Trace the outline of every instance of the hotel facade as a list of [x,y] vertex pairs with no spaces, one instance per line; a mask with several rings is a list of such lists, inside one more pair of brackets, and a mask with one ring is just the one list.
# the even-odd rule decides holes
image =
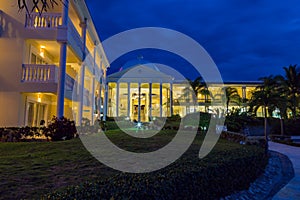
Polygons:
[[84,0],[71,0],[64,4],[61,4],[41,14],[34,12],[29,15],[24,10],[19,13],[16,1],[2,1],[0,11],[0,47],[1,51],[0,60],[0,127],[17,126],[39,126],[41,119],[47,123],[53,116],[64,116],[75,120],[78,124],[82,118],[87,118],[93,121],[96,113],[94,104],[96,99],[100,99],[101,90],[99,91],[101,84],[105,85],[105,80],[108,64],[98,35],[87,7]]
[[[185,115],[196,111],[214,113],[218,110],[226,113],[225,100],[223,98],[225,87],[235,88],[240,98],[239,102],[229,101],[229,110],[236,109],[243,111],[247,111],[248,107],[246,102],[251,98],[251,92],[261,83],[257,82],[236,82],[214,83],[208,83],[207,89],[208,93],[204,94],[199,93],[196,97],[188,81],[182,76],[178,76],[170,70],[162,68],[150,62],[139,59],[129,61],[122,66],[118,72],[111,74],[107,76],[107,95],[108,99],[106,107],[108,111],[104,114],[110,117],[119,117],[142,122],[150,121],[157,117],[168,117],[174,115],[186,116]],[[261,115],[261,111],[258,111],[257,115]]]
[[[209,89],[212,96],[199,94],[196,98],[197,105],[192,103],[193,96],[186,94],[188,86],[185,80],[176,78],[167,72],[161,70],[156,66],[140,60],[130,61],[123,66],[120,71],[106,76],[109,65],[88,9],[84,0],[71,0],[66,4],[57,6],[41,14],[34,12],[29,15],[24,11],[19,12],[15,2],[3,1],[1,5],[0,16],[0,47],[1,51],[0,60],[0,127],[23,126],[39,126],[42,119],[47,123],[54,116],[63,116],[75,120],[77,125],[81,124],[83,118],[93,122],[100,118],[104,120],[108,117],[124,117],[131,120],[142,121],[148,121],[156,117],[165,117],[177,114],[183,116],[194,111],[213,112],[214,108],[211,104],[212,97],[221,86],[213,83]],[[225,83],[226,87],[235,87],[243,100],[251,99],[251,91],[260,83],[254,82],[233,82]],[[246,103],[237,104],[231,103],[229,108],[236,107],[247,110]]]

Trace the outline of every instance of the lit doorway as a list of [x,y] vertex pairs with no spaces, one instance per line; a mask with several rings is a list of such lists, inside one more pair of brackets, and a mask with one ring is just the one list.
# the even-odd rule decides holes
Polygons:
[[44,120],[46,126],[47,120],[47,105],[45,104],[40,103],[36,102],[28,101],[26,105],[26,118],[25,125],[27,126],[36,127],[40,126],[41,121]]

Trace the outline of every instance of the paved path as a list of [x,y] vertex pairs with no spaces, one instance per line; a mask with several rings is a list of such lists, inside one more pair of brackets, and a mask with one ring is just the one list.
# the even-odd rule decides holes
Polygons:
[[289,157],[289,158],[293,164],[295,175],[295,177],[285,186],[275,195],[274,194],[273,200],[300,200],[300,147],[295,147],[277,143],[271,142],[269,142],[269,149],[283,154]]

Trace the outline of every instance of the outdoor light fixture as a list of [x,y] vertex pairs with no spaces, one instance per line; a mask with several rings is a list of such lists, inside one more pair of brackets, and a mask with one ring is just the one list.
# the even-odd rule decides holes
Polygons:
[[141,128],[142,124],[141,122],[138,122],[137,125],[138,128]]
[[45,46],[41,45],[40,48],[40,52],[39,54],[43,59],[45,55]]
[[41,93],[38,93],[37,96],[37,100],[40,104],[41,102]]

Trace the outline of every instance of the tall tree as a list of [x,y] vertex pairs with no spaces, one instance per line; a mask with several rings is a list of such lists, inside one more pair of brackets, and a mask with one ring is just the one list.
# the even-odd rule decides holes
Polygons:
[[264,126],[265,144],[265,151],[267,154],[268,148],[268,132],[267,128],[268,126],[267,121],[267,117],[268,117],[267,113],[272,114],[270,113],[272,109],[272,108],[276,107],[277,103],[280,98],[280,94],[277,91],[278,84],[277,79],[272,76],[268,76],[270,77],[265,77],[258,79],[264,82],[263,83],[262,85],[256,87],[256,89],[252,92],[252,96],[249,102],[250,110],[249,108],[250,113],[252,111],[256,113],[261,106],[264,114]]
[[290,108],[291,108],[293,116],[293,118],[296,118],[297,114],[297,109],[298,105],[297,98],[299,96],[300,92],[300,78],[299,67],[297,70],[297,65],[291,65],[288,67],[283,67],[283,68],[285,72],[285,79],[283,82],[283,84],[286,88],[288,93],[287,94],[290,100],[291,104]]
[[225,87],[222,89],[224,94],[226,98],[225,97],[226,103],[226,114],[230,113],[229,112],[229,104],[231,103],[235,103],[236,105],[240,105],[241,99],[240,95],[238,93],[237,89],[232,87]]
[[194,93],[196,98],[198,97],[198,94],[202,94],[204,91],[206,86],[204,82],[202,77],[200,76],[198,77],[194,80],[193,81],[189,79],[188,80],[189,83]]
[[[198,105],[198,94],[208,95],[206,94],[209,93],[209,92],[201,76],[200,76],[193,80],[187,79],[188,83],[188,86],[184,88],[183,93],[182,99],[183,98],[188,102],[191,100]],[[194,111],[196,111],[195,108]]]

